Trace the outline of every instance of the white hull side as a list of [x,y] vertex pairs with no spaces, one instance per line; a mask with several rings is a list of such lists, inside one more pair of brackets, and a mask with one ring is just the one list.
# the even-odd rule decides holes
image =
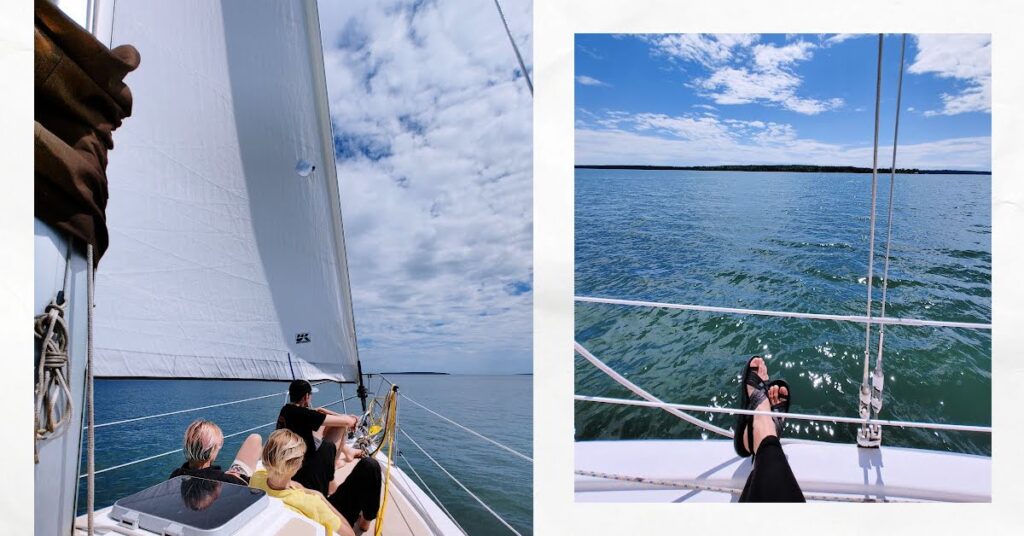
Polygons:
[[[860,449],[854,445],[821,442],[784,440],[784,449],[792,469],[805,494],[838,495],[873,499],[985,502],[991,501],[991,457],[892,447],[876,449]],[[644,477],[648,479],[685,482],[742,490],[751,467],[750,459],[736,457],[731,440],[630,440],[575,442],[575,470]],[[577,502],[642,502],[737,501],[737,494],[676,488],[648,483],[626,481],[575,475],[575,498]]]

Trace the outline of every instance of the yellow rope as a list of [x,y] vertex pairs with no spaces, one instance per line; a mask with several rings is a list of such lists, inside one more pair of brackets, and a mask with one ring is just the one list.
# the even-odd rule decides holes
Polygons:
[[395,431],[397,420],[397,386],[394,386],[386,398],[385,405],[386,420],[385,425],[385,432],[380,444],[387,442],[387,466],[385,471],[384,488],[384,494],[376,521],[375,536],[381,536],[383,532],[384,515],[387,503],[390,478],[390,470],[392,463],[393,446],[395,437]]

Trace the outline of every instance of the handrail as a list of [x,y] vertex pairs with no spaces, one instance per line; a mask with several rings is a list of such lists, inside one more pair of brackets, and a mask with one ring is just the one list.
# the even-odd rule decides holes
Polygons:
[[915,326],[942,327],[989,330],[993,329],[991,323],[954,322],[888,317],[883,318],[877,317],[792,312],[711,306],[678,304],[660,302],[581,296],[574,296],[575,302],[598,303],[629,306],[671,309],[738,314],[809,319],[843,321],[870,324]]
[[[836,422],[858,424],[863,424],[865,420],[858,417],[849,417],[782,412],[750,410],[671,403],[646,401],[583,395],[574,395],[574,400],[611,404],[705,412],[750,415],[762,415],[803,420]],[[989,426],[961,425],[873,419],[868,419],[867,424],[872,425],[895,426],[910,428],[918,428],[957,431],[991,433],[993,429]]]

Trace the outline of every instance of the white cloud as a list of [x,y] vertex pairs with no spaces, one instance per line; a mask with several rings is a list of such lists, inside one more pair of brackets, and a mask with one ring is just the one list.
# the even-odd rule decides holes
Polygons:
[[842,33],[838,34],[835,34],[825,39],[826,46],[829,46],[841,43],[850,39],[867,36],[872,34],[847,34]]
[[908,73],[915,74],[932,73],[941,78],[951,78],[961,82],[965,87],[955,94],[945,93],[941,95],[943,106],[940,110],[929,110],[924,112],[924,116],[953,115],[970,112],[991,112],[991,36],[986,34],[923,34],[915,36],[918,50],[913,62],[908,69]]
[[[576,131],[576,164],[710,165],[739,164],[790,164],[871,166],[872,149],[869,143],[858,145],[833,144],[800,137],[791,124],[731,119],[716,120],[710,118],[676,117],[644,113],[628,117],[619,115],[616,120],[616,128],[601,129],[594,125],[578,127]],[[897,167],[938,168],[981,170],[991,170],[991,139],[987,137],[969,137],[914,144],[901,144],[898,149]],[[890,149],[880,147],[879,162],[888,162],[891,157]]]
[[[469,0],[425,1],[395,0],[383,1],[320,2],[321,24],[332,116],[340,156],[337,163],[360,349],[365,371],[443,369],[456,372],[522,372],[532,369],[532,101],[496,11]],[[528,67],[532,56],[532,4],[527,0],[504,0],[501,4]]]
[[799,61],[810,59],[811,55],[810,50],[815,47],[810,43],[803,41],[799,41],[792,44],[780,47],[768,44],[760,44],[753,47],[754,62],[761,70],[773,70],[793,63]]
[[656,53],[675,59],[698,63],[712,71],[707,77],[693,79],[690,86],[698,89],[701,95],[721,105],[757,103],[779,107],[802,114],[813,115],[839,108],[845,103],[841,98],[817,99],[798,95],[802,80],[793,70],[797,63],[811,59],[814,44],[801,40],[790,42],[782,46],[769,43],[758,43],[760,36],[756,34],[676,34],[647,36],[641,38],[652,44]]
[[597,79],[584,75],[576,75],[576,81],[582,85],[593,86],[607,86],[610,85]]
[[733,58],[733,48],[747,48],[759,38],[756,34],[671,34],[669,35],[655,35],[641,37],[655,46],[656,51],[669,57],[683,60],[696,62],[710,68],[715,67]]

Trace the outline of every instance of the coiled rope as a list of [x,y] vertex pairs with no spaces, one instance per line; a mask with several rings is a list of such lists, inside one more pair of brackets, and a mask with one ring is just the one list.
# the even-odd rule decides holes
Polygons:
[[[56,296],[46,307],[43,313],[35,317],[34,326],[34,334],[40,345],[40,350],[34,394],[35,398],[34,453],[35,463],[39,464],[39,442],[54,437],[62,432],[72,417],[73,409],[72,393],[68,381],[68,370],[70,359],[68,351],[69,335],[68,326],[65,316],[68,302],[67,295],[71,270],[72,241],[69,236],[63,286]],[[63,404],[59,412],[57,406],[61,399]]]

